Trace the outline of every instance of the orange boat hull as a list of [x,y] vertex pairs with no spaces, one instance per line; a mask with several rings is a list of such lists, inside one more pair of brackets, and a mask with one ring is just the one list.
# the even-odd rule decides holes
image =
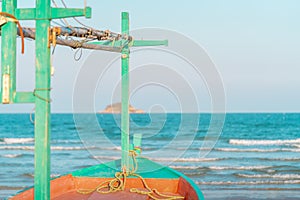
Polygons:
[[[150,198],[146,195],[129,192],[129,188],[144,188],[142,182],[137,178],[128,178],[126,181],[126,187],[124,191],[121,191],[107,194],[103,194],[96,191],[92,192],[89,194],[82,194],[78,191],[85,189],[95,189],[99,184],[112,179],[110,178],[101,178],[79,177],[75,177],[71,175],[67,175],[58,178],[51,181],[51,199],[56,200],[66,200],[70,199],[75,200],[101,200],[108,199],[112,200],[116,199],[120,200],[121,199],[145,200]],[[145,180],[150,188],[156,189],[161,193],[166,195],[179,196],[183,196],[187,200],[194,200],[198,199],[197,195],[189,183],[182,178],[176,179],[165,179],[147,178]],[[34,192],[33,188],[31,188],[11,198],[11,200],[34,200]]]
[[[119,160],[82,169],[67,175],[56,178],[51,180],[50,189],[50,196],[52,200],[98,200],[107,199],[111,200],[118,199],[131,199],[135,200],[154,199],[150,197],[152,195],[158,199],[167,199],[162,197],[165,195],[175,197],[182,197],[179,199],[192,200],[203,200],[204,198],[198,186],[191,180],[183,174],[175,170],[151,161],[142,157],[137,157],[137,163],[139,167],[136,173],[128,177],[123,177],[122,183],[123,189],[117,191],[104,194],[108,189],[107,187],[102,188],[100,192],[96,190],[101,185],[107,186],[109,181],[116,180],[115,175],[118,174],[121,167],[121,161]],[[34,200],[34,188],[30,188],[9,199],[12,200]],[[149,191],[152,192],[149,196]]]

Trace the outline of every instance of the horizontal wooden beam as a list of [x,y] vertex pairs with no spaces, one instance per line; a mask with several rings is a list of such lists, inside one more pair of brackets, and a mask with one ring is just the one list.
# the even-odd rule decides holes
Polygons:
[[87,7],[83,9],[69,8],[52,8],[51,11],[51,18],[54,19],[63,18],[74,17],[85,16],[87,18],[91,18],[91,12],[92,12],[90,7]]
[[[72,17],[77,17],[84,16],[87,18],[91,18],[91,14],[92,10],[90,7],[87,7],[83,9],[71,8],[51,8],[51,14],[49,19],[67,18]],[[19,20],[30,20],[43,19],[36,16],[36,9],[34,8],[17,8],[15,12],[15,17]]]
[[[136,47],[151,46],[168,46],[168,40],[134,40],[131,42],[129,41],[128,45],[132,47]],[[120,40],[121,41],[100,41],[90,42],[87,44],[103,45],[108,46],[119,47],[123,47],[124,45],[124,41]]]
[[14,103],[34,103],[35,101],[35,97],[33,93],[34,92],[16,92],[14,96]]

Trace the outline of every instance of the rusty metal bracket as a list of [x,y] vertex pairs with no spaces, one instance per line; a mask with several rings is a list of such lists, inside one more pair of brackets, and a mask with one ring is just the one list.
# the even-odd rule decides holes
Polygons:
[[51,45],[51,43],[54,48],[56,46],[57,36],[61,34],[61,28],[59,27],[52,27],[54,28],[49,28],[49,38],[48,47],[49,49]]

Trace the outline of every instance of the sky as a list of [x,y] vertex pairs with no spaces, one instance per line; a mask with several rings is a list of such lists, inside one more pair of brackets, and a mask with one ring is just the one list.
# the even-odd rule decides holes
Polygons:
[[[300,0],[192,0],[188,1],[154,0],[150,1],[132,0],[125,1],[117,0],[109,1],[87,0],[87,5],[92,7],[92,19],[77,18],[83,23],[94,28],[104,30],[108,29],[116,32],[120,32],[120,13],[127,10],[130,14],[130,22],[131,30],[147,28],[157,28],[167,30],[184,36],[198,45],[204,50],[218,72],[224,88],[225,100],[225,112],[300,112],[300,80],[299,76],[300,72],[300,27],[299,23],[300,13]],[[55,69],[55,74],[52,79],[52,112],[74,112],[74,92],[78,88],[76,84],[82,70],[90,58],[91,52],[85,49],[79,62],[74,60],[74,51],[69,48],[57,46],[53,56],[53,65]],[[131,103],[136,107],[149,111],[157,109],[161,111],[175,112],[183,108],[183,104],[189,104],[188,100],[181,100],[175,97],[186,94],[177,94],[180,83],[169,88],[158,84],[147,85],[139,89],[132,94]],[[119,96],[109,91],[119,80],[119,64],[117,60],[110,69],[111,74],[98,81],[95,86],[94,111],[101,110],[114,101],[118,101]],[[34,85],[34,43],[26,40],[26,55],[20,55],[18,50],[18,77],[17,88],[21,91],[33,91]],[[184,81],[190,84],[200,111],[210,112],[212,107],[212,97],[204,78],[194,77],[191,70],[191,75],[186,75]],[[149,57],[154,59],[156,64],[166,63],[170,67],[175,66],[175,72],[181,72],[176,63],[181,63],[168,55],[163,55],[156,59],[157,52],[145,52],[141,55],[137,52],[132,57],[132,63],[138,62],[138,66],[151,64]],[[31,112],[35,105],[0,105],[0,112]],[[82,8],[85,1],[73,0],[65,0],[68,7]],[[30,7],[34,6],[34,1],[19,2],[20,7]],[[68,22],[74,26],[79,25],[70,18]],[[32,25],[32,22],[24,22],[20,25],[27,26]],[[169,77],[160,77],[159,81],[173,78]],[[182,63],[181,67],[188,67],[187,63]],[[102,62],[94,59],[93,63]],[[99,58],[107,54],[100,54]],[[56,0],[59,6],[60,0]]]

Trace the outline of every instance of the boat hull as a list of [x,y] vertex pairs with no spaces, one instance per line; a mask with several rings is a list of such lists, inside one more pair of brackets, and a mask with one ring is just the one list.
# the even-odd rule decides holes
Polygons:
[[[197,185],[193,183],[190,179],[181,173],[170,168],[161,165],[144,158],[137,158],[139,169],[137,172],[140,176],[130,176],[126,178],[126,184],[124,190],[104,194],[96,190],[101,183],[109,182],[115,178],[114,176],[120,164],[120,160],[115,161],[83,169],[51,180],[51,199],[56,200],[65,200],[69,199],[76,200],[83,200],[87,199],[91,200],[95,199],[99,200],[104,199],[134,199],[132,200],[152,199],[145,192],[149,192],[144,183],[152,190],[158,191],[162,195],[178,197],[180,196],[187,200],[193,200],[204,199],[202,194]],[[11,198],[13,200],[34,200],[34,192],[33,187],[24,191]],[[138,193],[133,190],[133,188],[139,191],[144,191]]]

